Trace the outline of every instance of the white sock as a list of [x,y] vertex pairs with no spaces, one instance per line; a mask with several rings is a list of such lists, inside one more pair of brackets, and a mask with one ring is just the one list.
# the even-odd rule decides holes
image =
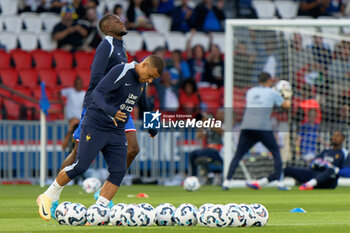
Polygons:
[[61,186],[57,183],[56,178],[55,180],[45,192],[44,194],[48,197],[54,202],[60,199],[59,198],[59,197],[64,187],[65,186]]
[[313,178],[314,179],[312,179],[305,184],[308,186],[312,186],[313,187],[317,185],[317,180]]
[[110,200],[107,199],[102,196],[99,196],[96,202],[96,204],[100,204],[106,206],[109,204]]
[[263,177],[265,178],[262,178],[257,181],[260,186],[264,186],[268,184],[269,182],[267,177]]

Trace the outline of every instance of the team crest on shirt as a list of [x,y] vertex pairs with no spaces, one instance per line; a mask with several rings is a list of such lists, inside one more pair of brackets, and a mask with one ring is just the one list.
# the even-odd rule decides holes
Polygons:
[[335,157],[337,159],[339,159],[340,155],[339,157],[339,154],[336,154]]
[[141,94],[143,91],[143,87],[141,87]]
[[91,137],[88,133],[86,136],[86,141],[88,142],[91,138]]

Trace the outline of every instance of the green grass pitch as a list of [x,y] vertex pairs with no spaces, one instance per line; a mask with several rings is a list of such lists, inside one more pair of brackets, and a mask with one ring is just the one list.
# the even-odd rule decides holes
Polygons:
[[[341,232],[350,232],[350,188],[339,188],[332,190],[299,191],[296,187],[291,191],[279,191],[274,188],[267,188],[259,191],[246,189],[234,189],[227,191],[222,191],[220,187],[206,186],[202,187],[196,192],[186,192],[180,187],[171,187],[136,185],[128,187],[121,187],[113,201],[127,203],[140,203],[145,202],[156,206],[161,203],[168,202],[176,206],[182,203],[192,203],[198,207],[205,203],[219,203],[224,204],[232,202],[237,203],[260,203],[266,206],[270,214],[270,218],[266,226],[259,228],[255,227],[245,228],[227,228],[187,227],[174,226],[170,227],[160,227],[156,226],[148,227],[92,226],[61,226],[53,219],[47,222],[39,218],[36,197],[46,189],[35,186],[24,185],[18,186],[9,186],[1,185],[0,190],[0,232],[117,232],[198,232],[279,232],[302,232],[306,233],[313,232],[321,233],[328,232],[336,233]],[[64,189],[60,201],[68,201],[81,203],[88,207],[95,202],[92,194],[87,194],[83,192],[80,186],[69,186]],[[290,213],[289,211],[297,206],[305,209],[308,213]],[[127,197],[141,192],[147,193],[150,198]]]

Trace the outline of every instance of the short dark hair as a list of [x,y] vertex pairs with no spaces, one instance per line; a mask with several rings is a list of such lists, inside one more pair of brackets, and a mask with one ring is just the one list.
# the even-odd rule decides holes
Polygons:
[[151,65],[158,69],[157,70],[157,71],[160,76],[163,72],[165,65],[165,64],[162,58],[156,55],[151,55],[147,57],[147,61],[148,59],[150,64]]
[[106,34],[105,29],[105,25],[108,20],[112,15],[113,17],[113,14],[108,14],[104,16],[103,16],[99,22],[99,28],[102,33]]
[[263,72],[259,75],[258,80],[258,82],[261,83],[266,83],[270,78],[271,80],[271,75],[269,73]]

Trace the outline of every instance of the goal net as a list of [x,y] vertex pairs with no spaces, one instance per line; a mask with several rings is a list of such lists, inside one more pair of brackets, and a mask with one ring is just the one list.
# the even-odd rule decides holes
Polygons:
[[[350,67],[350,38],[348,34],[350,28],[344,20],[306,20],[226,20],[225,88],[225,119],[234,118],[233,131],[225,134],[225,145],[224,168],[225,175],[233,155],[232,147],[226,146],[232,144],[232,132],[237,143],[239,127],[244,112],[246,91],[253,86],[258,85],[258,75],[262,72],[267,72],[276,80],[286,80],[290,82],[293,90],[292,107],[290,111],[274,110],[272,114],[273,120],[273,128],[276,133],[276,137],[281,149],[281,153],[284,163],[297,163],[303,165],[313,158],[322,150],[330,147],[330,139],[333,132],[338,129],[347,134],[349,125]],[[245,159],[249,175],[253,178],[259,178],[272,168],[273,160],[263,146],[257,145],[250,151]],[[262,161],[261,163],[248,166],[250,161]],[[348,148],[348,137],[343,147]],[[235,178],[241,178],[238,171]],[[232,123],[226,120],[225,124]],[[233,113],[229,110],[233,108]],[[260,174],[257,170],[261,170]]]

